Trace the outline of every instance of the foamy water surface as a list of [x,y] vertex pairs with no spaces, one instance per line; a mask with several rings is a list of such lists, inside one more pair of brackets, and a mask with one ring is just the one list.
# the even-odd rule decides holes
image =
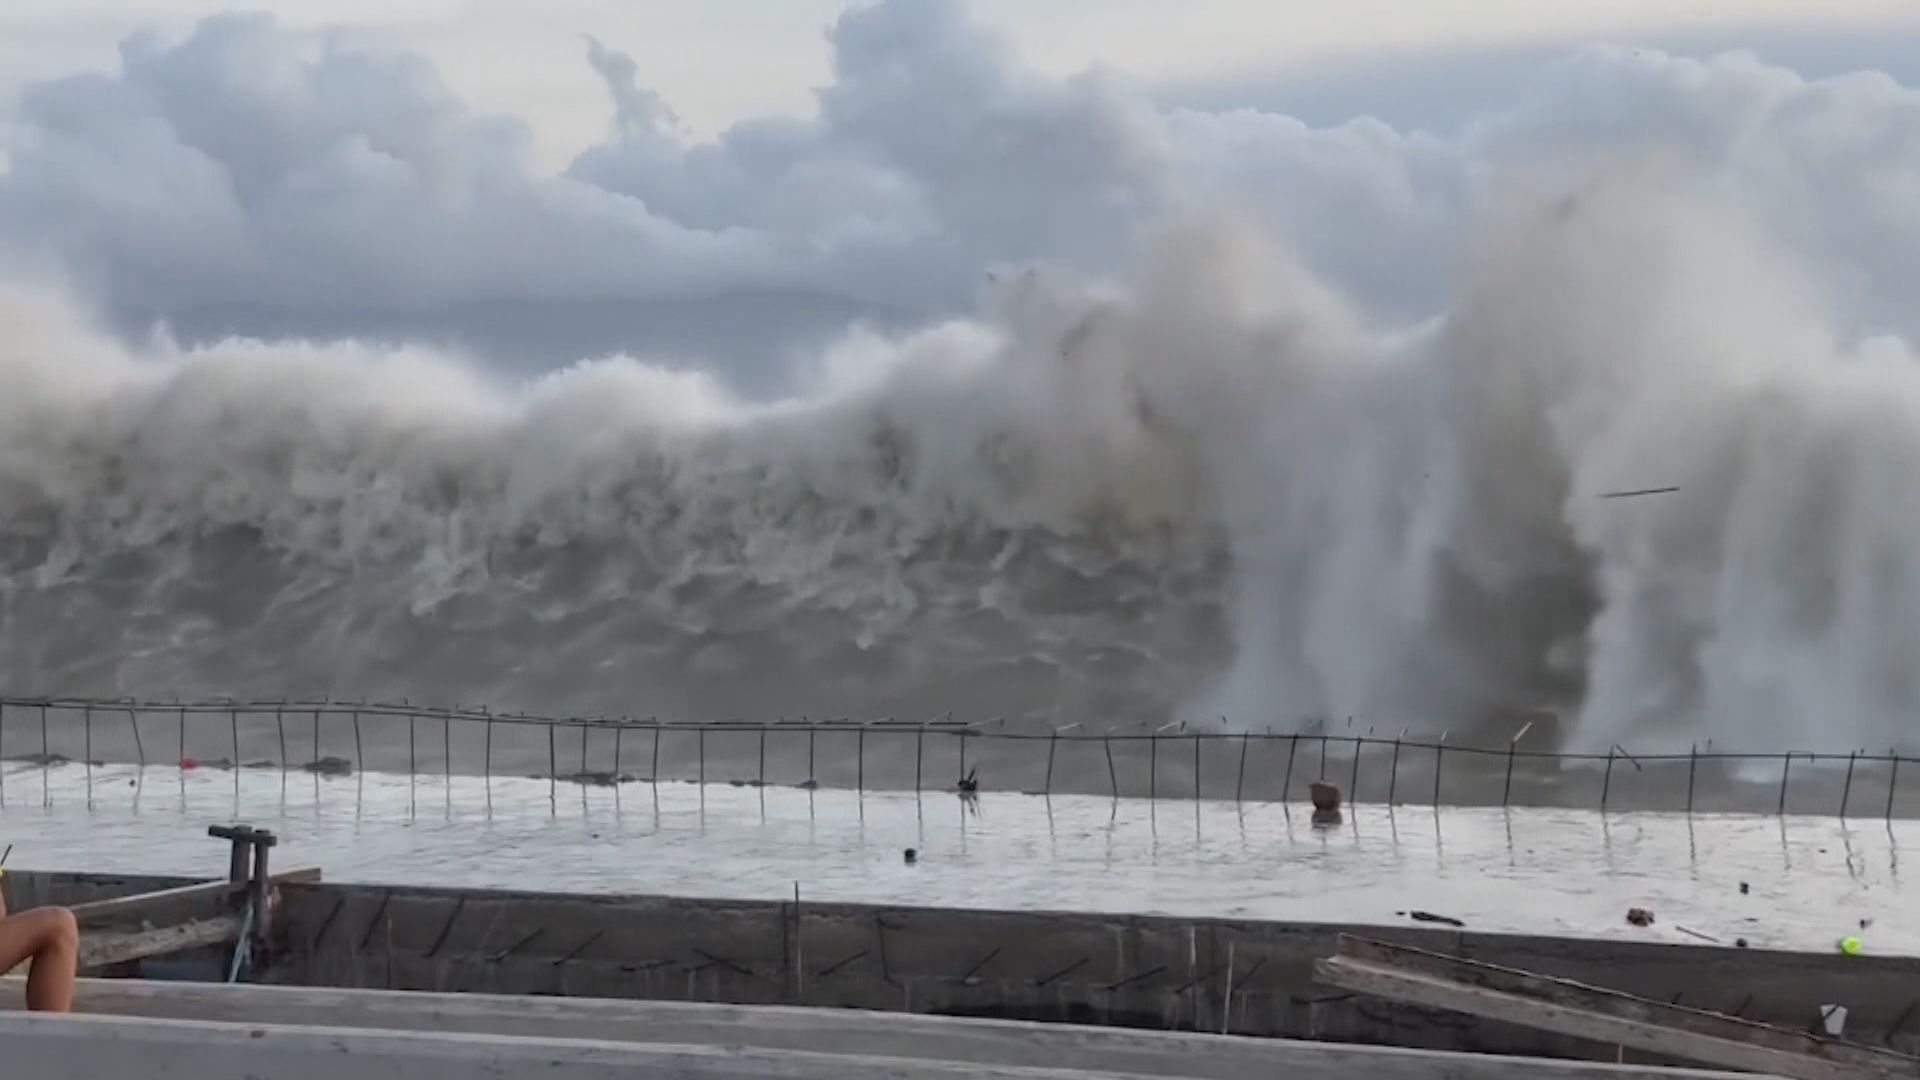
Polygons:
[[[224,872],[225,849],[205,836],[206,825],[241,819],[281,834],[280,866],[320,866],[331,881],[760,899],[792,897],[882,904],[1113,912],[1397,925],[1415,908],[1460,919],[1476,931],[1547,933],[1699,944],[1745,937],[1753,947],[1828,950],[1844,934],[1860,934],[1872,952],[1920,955],[1911,873],[1900,865],[1920,848],[1920,823],[1729,815],[1612,814],[1560,809],[1349,807],[1343,825],[1317,829],[1300,810],[1210,802],[989,794],[970,804],[951,796],[670,783],[594,789],[525,779],[427,778],[369,774],[335,781],[276,771],[8,766],[0,825],[16,868],[214,876]],[[1631,905],[1653,909],[1656,925],[1636,930],[1623,917]]]

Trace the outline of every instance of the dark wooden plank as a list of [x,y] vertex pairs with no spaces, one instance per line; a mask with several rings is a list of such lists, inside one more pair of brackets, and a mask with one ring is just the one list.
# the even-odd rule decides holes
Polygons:
[[1403,972],[1419,973],[1462,984],[1510,993],[1576,1008],[1604,1011],[1617,1017],[1712,1037],[1737,1040],[1785,1052],[1894,1071],[1899,1075],[1920,1077],[1920,1059],[1890,1050],[1857,1044],[1638,996],[1578,982],[1465,959],[1415,947],[1395,945],[1343,934],[1335,947],[1341,959],[1384,965]]
[[1920,1076],[1920,1059],[1659,1002],[1568,981],[1362,939],[1342,937],[1335,957],[1315,963],[1315,977],[1333,986],[1432,1008],[1439,1008],[1718,1066],[1765,1072],[1801,1080],[1857,1080]]

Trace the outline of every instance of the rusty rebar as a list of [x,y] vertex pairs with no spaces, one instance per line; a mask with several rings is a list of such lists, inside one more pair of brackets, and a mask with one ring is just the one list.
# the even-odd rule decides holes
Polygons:
[[1295,733],[1289,736],[1289,750],[1281,797],[1283,803],[1288,801],[1298,747],[1299,734]]
[[1242,736],[1235,793],[1235,803],[1243,802],[1245,776],[1250,738],[1250,733],[1243,732]]
[[1195,788],[1194,798],[1197,803],[1202,797],[1201,737],[1197,732],[1193,739],[1194,779]]
[[1502,803],[1503,807],[1510,805],[1512,784],[1518,744],[1532,728],[1534,722],[1528,721],[1512,738],[1509,743]]
[[1390,778],[1387,802],[1389,808],[1394,807],[1397,788],[1398,763],[1403,740],[1407,732],[1403,730],[1402,736],[1398,737],[1394,740],[1392,756],[1390,767]]
[[1112,751],[1112,741],[1110,733],[1102,739],[1110,782],[1110,789],[1113,798],[1117,800],[1119,795],[1116,769]]

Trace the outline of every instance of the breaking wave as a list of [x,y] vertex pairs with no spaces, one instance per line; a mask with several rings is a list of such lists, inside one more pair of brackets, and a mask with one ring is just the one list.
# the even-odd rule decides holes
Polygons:
[[1384,727],[1460,728],[1510,706],[1560,709],[1573,745],[1719,740],[1749,748],[1912,741],[1920,631],[1920,370],[1904,341],[1839,339],[1815,291],[1738,216],[1668,175],[1625,169],[1553,199],[1513,193],[1474,230],[1447,316],[1416,328],[1378,327],[1244,222],[1215,217],[1158,232],[1125,278],[1094,281],[1044,269],[998,274],[975,317],[900,337],[855,331],[824,356],[816,390],[776,403],[741,400],[712,379],[618,356],[512,386],[445,352],[367,344],[233,341],[201,347],[115,345],[45,294],[10,293],[0,319],[0,678],[11,692],[363,694],[645,716],[956,715],[1114,724],[1221,715],[1247,728],[1350,715]]

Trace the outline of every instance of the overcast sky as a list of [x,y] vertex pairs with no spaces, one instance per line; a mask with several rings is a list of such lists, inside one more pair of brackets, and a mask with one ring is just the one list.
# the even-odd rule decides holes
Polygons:
[[1298,3],[1246,0],[1161,0],[546,0],[299,0],[239,9],[193,0],[13,0],[0,6],[0,257],[58,278],[132,334],[162,322],[191,340],[224,334],[422,337],[455,342],[516,371],[624,349],[718,365],[744,384],[770,386],[855,318],[900,326],[968,309],[985,270],[1045,260],[1100,272],[1122,264],[1141,226],[1195,206],[1244,208],[1364,308],[1391,320],[1417,320],[1442,311],[1458,234],[1489,178],[1518,164],[1603,150],[1692,154],[1731,177],[1810,257],[1828,259],[1864,326],[1892,326],[1917,211],[1920,19],[1909,0],[1614,0]]
[[[1274,107],[1279,91],[1308,99],[1320,111],[1339,98],[1374,112],[1432,113],[1455,79],[1462,98],[1479,98],[1478,60],[1538,57],[1584,41],[1689,49],[1755,48],[1772,60],[1821,73],[1920,62],[1920,15],[1909,0],[1581,0],[1351,0],[1341,5],[1289,0],[973,0],[976,17],[1010,36],[1033,68],[1059,76],[1103,64],[1210,104]],[[270,11],[289,28],[413,50],[429,57],[454,89],[481,110],[519,115],[530,120],[543,160],[558,167],[603,133],[607,112],[602,88],[579,59],[578,34],[591,34],[635,57],[647,85],[664,96],[693,133],[711,135],[747,115],[811,112],[812,90],[829,76],[828,28],[850,0],[298,0],[229,4],[211,0],[11,0],[0,7],[0,100],[10,100],[24,82],[88,68],[109,68],[121,39],[140,29],[183,35],[202,16],[228,10]]]

